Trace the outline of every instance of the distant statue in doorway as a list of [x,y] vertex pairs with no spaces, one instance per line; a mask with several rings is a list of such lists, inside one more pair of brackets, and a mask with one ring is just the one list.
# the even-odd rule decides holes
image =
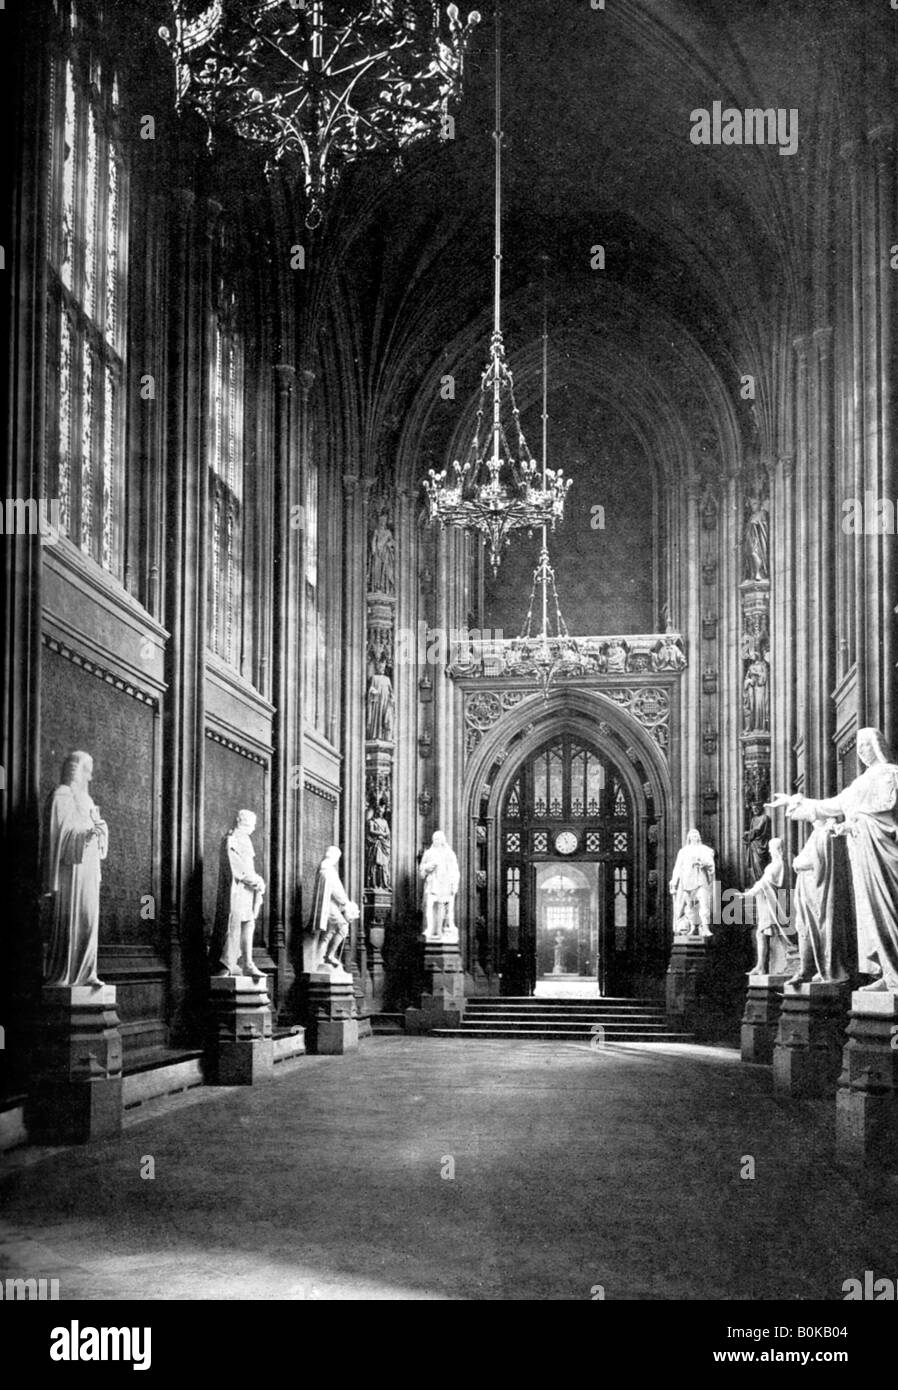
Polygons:
[[454,917],[454,906],[460,880],[458,861],[443,832],[439,830],[433,833],[431,845],[422,854],[419,870],[424,885],[423,900],[425,938],[430,941],[458,942],[458,932]]
[[341,881],[338,869],[341,852],[338,846],[329,846],[317,870],[311,919],[309,926],[313,948],[310,970],[315,971],[326,965],[335,970],[342,970],[342,953],[350,928],[350,923],[360,917],[360,908],[349,898]]
[[63,764],[60,783],[48,803],[44,843],[43,886],[45,894],[52,899],[52,924],[45,984],[63,987],[100,987],[102,983],[97,974],[98,941],[100,912],[101,861],[108,856],[108,828],[88,791],[93,773],[93,761],[90,754],[79,750],[69,753]]
[[393,594],[395,584],[395,544],[386,513],[380,512],[377,525],[370,539],[368,563],[367,587],[370,592],[386,594]]
[[715,867],[713,850],[702,842],[699,830],[693,828],[688,831],[685,844],[678,852],[669,886],[673,899],[674,933],[700,939],[711,938],[711,909]]

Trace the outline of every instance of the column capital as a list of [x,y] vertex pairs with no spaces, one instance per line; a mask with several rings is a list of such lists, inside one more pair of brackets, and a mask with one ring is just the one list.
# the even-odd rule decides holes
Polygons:
[[796,459],[794,453],[783,453],[778,456],[777,462],[780,470],[786,479],[791,479],[794,475],[795,471]]
[[290,396],[296,377],[296,372],[294,366],[284,363],[275,363],[272,368],[279,394]]
[[298,379],[304,403],[307,400],[316,379],[315,373],[311,370],[307,368],[301,368],[298,373]]

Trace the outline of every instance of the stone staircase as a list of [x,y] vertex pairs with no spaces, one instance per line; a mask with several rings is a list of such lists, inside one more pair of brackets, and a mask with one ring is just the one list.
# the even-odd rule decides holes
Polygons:
[[482,1038],[519,1038],[531,1040],[566,1040],[604,1043],[693,1042],[693,1034],[672,1030],[663,1010],[651,1001],[612,997],[596,999],[562,999],[523,997],[470,998],[458,1028],[436,1028],[431,1036]]

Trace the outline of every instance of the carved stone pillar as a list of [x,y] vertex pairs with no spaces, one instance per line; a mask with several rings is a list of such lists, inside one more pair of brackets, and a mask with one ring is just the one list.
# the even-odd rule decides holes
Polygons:
[[[342,879],[349,897],[361,905],[363,900],[365,839],[365,653],[366,621],[365,568],[359,558],[365,555],[367,499],[372,483],[353,474],[343,474],[343,723],[344,781],[342,807]],[[352,924],[349,941],[344,956],[344,965],[352,974],[356,1014],[367,1013],[365,1002],[365,978],[366,970],[364,930],[360,920]]]

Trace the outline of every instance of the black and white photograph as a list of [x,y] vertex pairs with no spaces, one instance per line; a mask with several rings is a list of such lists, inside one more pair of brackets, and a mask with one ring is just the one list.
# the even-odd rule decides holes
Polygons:
[[[846,1306],[898,1299],[898,0],[238,0],[0,0],[5,146],[11,160],[0,237],[8,440],[0,514],[3,662],[0,787],[6,859],[0,1035],[0,1303],[42,1304],[28,1366],[119,1361],[126,1374],[179,1363],[171,1305],[235,1303],[234,1333],[260,1316],[258,1374],[272,1375],[270,1304],[435,1301],[666,1304],[693,1316],[680,1371],[733,1363],[861,1366],[861,1354],[893,1344],[879,1317]],[[218,1311],[208,1341],[227,1371],[229,1310]],[[584,1323],[601,1342],[622,1327],[598,1306]],[[318,1317],[295,1324],[297,1375]],[[659,1357],[643,1313],[627,1335]],[[33,1310],[2,1308],[10,1338]]]

